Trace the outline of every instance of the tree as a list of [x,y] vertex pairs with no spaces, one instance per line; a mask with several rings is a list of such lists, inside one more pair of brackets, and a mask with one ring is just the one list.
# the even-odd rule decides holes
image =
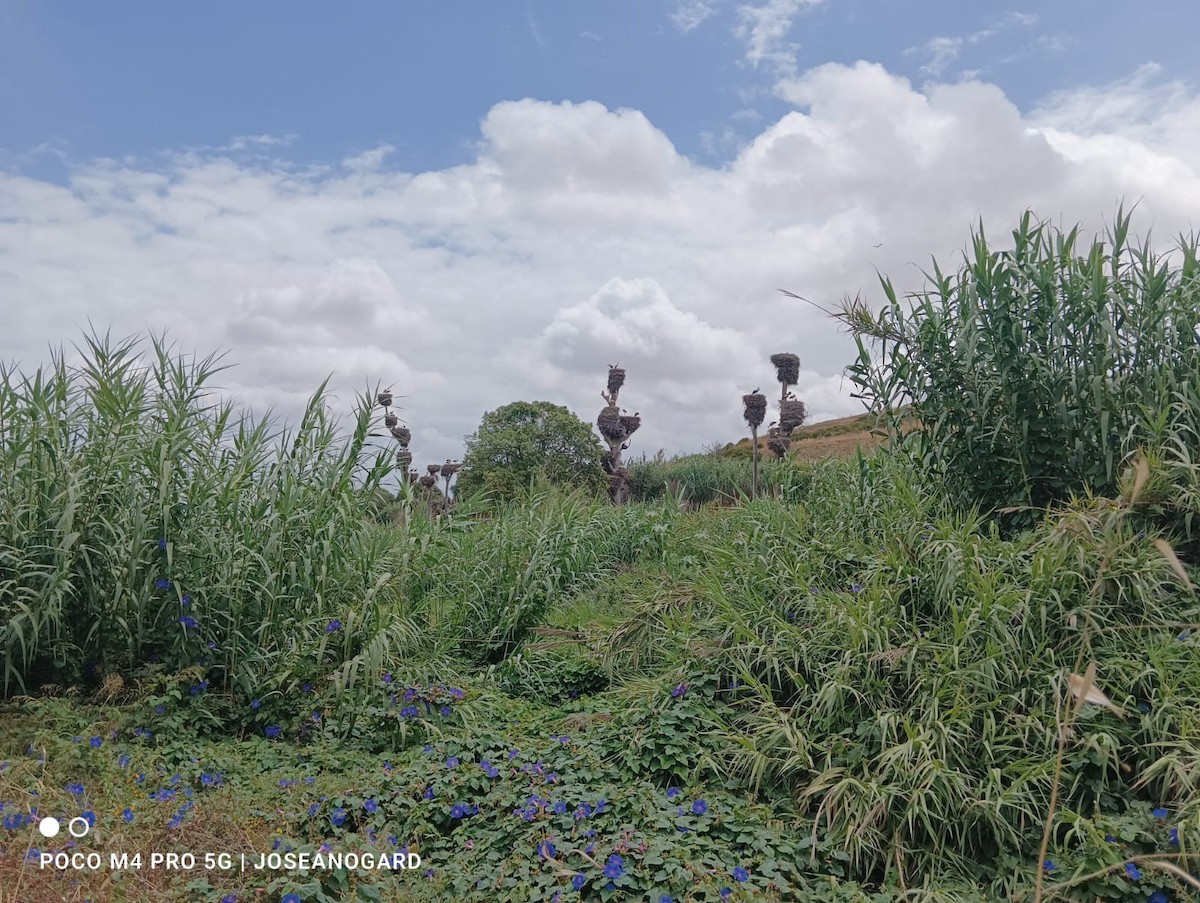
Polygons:
[[466,438],[466,450],[457,487],[463,496],[482,490],[492,491],[504,498],[514,497],[539,476],[558,484],[583,487],[598,492],[606,487],[607,479],[602,466],[603,448],[589,426],[564,407],[548,402],[518,402],[508,404],[485,414],[477,431]]

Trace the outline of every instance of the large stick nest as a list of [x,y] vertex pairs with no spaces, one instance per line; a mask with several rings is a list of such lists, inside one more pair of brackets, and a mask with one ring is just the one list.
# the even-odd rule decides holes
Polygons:
[[749,426],[756,428],[764,422],[767,406],[767,397],[761,393],[743,395],[744,411],[744,418]]
[[461,463],[447,461],[441,466],[440,471],[441,476],[445,478],[452,477],[461,467]]
[[380,406],[389,407],[392,405],[393,397],[392,393],[389,391],[378,393],[377,398],[377,402]]
[[407,468],[411,465],[413,458],[413,453],[404,447],[396,452],[396,461],[400,467]]
[[597,420],[597,424],[602,435],[610,442],[621,442],[627,437],[627,433],[622,423],[620,412],[618,407],[610,405],[601,410]]
[[411,439],[411,432],[408,427],[393,426],[389,429],[392,435],[402,446],[407,446]]
[[771,355],[770,360],[775,367],[778,381],[786,385],[795,385],[798,381],[800,365],[800,360],[797,355],[789,353],[778,353]]
[[626,437],[631,436],[640,426],[641,420],[639,415],[636,414],[632,415],[622,415],[619,419],[620,425],[625,431]]
[[625,369],[610,365],[607,382],[607,388],[610,393],[619,391],[625,382],[626,374]]
[[786,399],[781,402],[780,409],[780,431],[785,436],[790,436],[793,430],[804,422],[806,415],[806,406],[804,402],[796,399]]

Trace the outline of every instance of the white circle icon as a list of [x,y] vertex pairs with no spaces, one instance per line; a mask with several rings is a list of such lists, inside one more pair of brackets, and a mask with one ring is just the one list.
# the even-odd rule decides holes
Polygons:
[[[69,823],[68,830],[71,835],[76,838],[81,838],[85,836],[90,829],[90,825],[86,818],[80,817],[74,817]],[[76,831],[77,823],[80,828],[78,832]]]
[[42,835],[47,838],[55,837],[60,831],[60,822],[55,818],[47,816],[41,819],[39,823],[39,830]]

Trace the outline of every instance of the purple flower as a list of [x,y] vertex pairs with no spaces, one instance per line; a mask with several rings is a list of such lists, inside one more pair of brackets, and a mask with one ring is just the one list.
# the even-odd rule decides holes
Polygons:
[[419,716],[419,710],[415,705],[410,705],[400,709],[400,715],[405,718]]
[[462,700],[465,696],[464,691],[458,688],[449,688],[448,692],[454,699],[458,700]]
[[1169,813],[1168,809],[1161,807],[1159,807],[1152,810],[1152,816],[1157,819],[1164,819],[1168,817]]
[[675,698],[681,697],[688,691],[688,684],[680,684],[671,690],[671,696]]
[[749,876],[748,872],[744,867],[738,866],[733,869],[732,875],[735,880],[739,882],[743,882],[747,880]]
[[576,890],[581,890],[584,886],[586,882],[586,876],[582,873],[576,873],[572,879],[572,888]]
[[1142,874],[1134,862],[1126,862],[1124,866],[1124,870],[1126,874],[1130,879],[1135,881],[1140,880]]
[[461,804],[455,804],[450,811],[450,817],[455,820],[462,819],[466,813],[466,808]]
[[1169,831],[1169,840],[1171,844],[1175,846],[1179,846],[1179,839],[1178,828],[1171,828]]
[[131,807],[126,806],[122,813],[122,817],[126,823],[132,823],[135,817],[134,812]]
[[450,706],[447,705],[440,708],[439,712],[442,717],[448,717],[451,715],[452,711]]
[[370,815],[376,812],[378,808],[378,802],[374,799],[369,799],[364,802],[364,808]]
[[553,810],[555,814],[560,815],[566,814],[567,810],[567,804],[563,801],[559,801],[554,805]]
[[612,854],[609,858],[603,870],[604,876],[611,879],[617,879],[623,874],[624,868],[624,860],[619,854]]
[[423,798],[427,800],[433,800],[435,795],[432,785],[425,790],[423,794]]
[[157,542],[158,548],[161,550],[165,550],[168,541],[164,538],[159,538]]
[[280,736],[282,732],[281,726],[277,725],[271,725],[266,727],[265,732],[265,736],[269,739],[273,739]]
[[857,583],[853,583],[851,586],[851,592],[854,594],[860,594],[863,588],[861,584]]
[[117,760],[119,767],[124,768],[128,766],[131,762],[131,758],[128,754],[122,753]]
[[445,765],[447,769],[451,769],[455,768],[460,764],[460,760],[456,757],[450,757],[446,759]]
[[260,699],[256,699],[251,702],[250,706],[253,710],[257,710],[261,708],[262,703]]
[[198,621],[189,615],[184,615],[177,619],[180,624],[185,628],[194,630],[198,628]]
[[208,680],[205,679],[194,685],[190,688],[190,695],[198,695],[204,692],[208,688],[209,684]]
[[190,595],[183,595],[181,599],[181,605],[185,608],[190,606],[192,602]]
[[331,812],[331,822],[337,827],[341,827],[344,823],[348,814],[345,809],[340,807]]
[[302,901],[298,894],[294,893],[288,893],[282,897],[280,903],[302,903]]
[[1046,872],[1053,872],[1056,870],[1056,866],[1052,860],[1048,859],[1043,862],[1043,867]]
[[389,673],[385,673],[382,679],[385,684],[391,684],[393,681],[393,676]]
[[556,849],[554,843],[548,840],[538,843],[538,851],[541,856],[546,859],[553,858],[556,854]]
[[702,815],[706,813],[708,809],[708,806],[705,800],[701,799],[696,801],[692,805],[692,812],[697,815]]
[[668,799],[674,799],[681,794],[681,790],[677,787],[672,786],[667,789],[666,794]]
[[341,629],[343,625],[341,621],[335,618],[328,622],[325,629],[326,633],[331,634]]
[[155,584],[156,589],[163,590],[168,590],[172,588],[172,583],[169,579],[159,578]]
[[78,797],[83,795],[85,791],[84,786],[80,783],[71,783],[66,785],[65,790],[72,795]]
[[90,738],[89,743],[92,748],[100,748],[102,744],[102,738],[98,736]]
[[1148,899],[1148,903],[1168,903],[1169,899],[1164,891],[1160,890],[1157,890],[1152,893]]

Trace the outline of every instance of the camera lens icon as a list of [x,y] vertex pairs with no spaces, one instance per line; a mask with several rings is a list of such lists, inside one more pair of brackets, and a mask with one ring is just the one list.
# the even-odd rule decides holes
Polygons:
[[70,820],[68,827],[68,831],[72,837],[81,838],[87,835],[91,827],[91,823],[86,817],[78,816]]

